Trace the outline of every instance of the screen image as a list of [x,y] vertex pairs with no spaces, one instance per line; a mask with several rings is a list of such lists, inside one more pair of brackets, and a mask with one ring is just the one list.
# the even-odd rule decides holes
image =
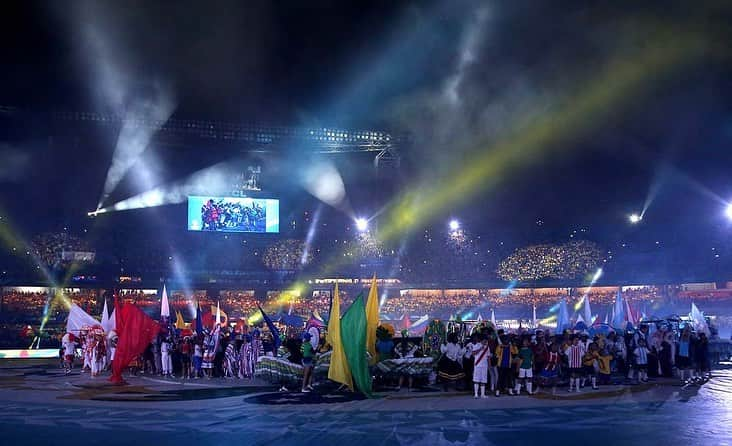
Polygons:
[[228,232],[273,233],[279,233],[279,200],[271,199],[228,197],[188,196],[188,230],[195,231]]

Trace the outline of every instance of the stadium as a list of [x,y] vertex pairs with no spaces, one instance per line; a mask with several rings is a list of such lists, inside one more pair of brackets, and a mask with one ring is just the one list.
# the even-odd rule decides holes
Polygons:
[[255,445],[346,441],[356,444],[591,444],[604,437],[618,443],[661,442],[714,443],[727,436],[732,332],[732,207],[729,61],[730,7],[712,1],[699,4],[532,2],[445,1],[240,3],[231,1],[134,4],[75,0],[62,6],[29,1],[10,5],[0,28],[7,78],[0,89],[0,421],[10,444],[217,442],[222,434],[241,434]]

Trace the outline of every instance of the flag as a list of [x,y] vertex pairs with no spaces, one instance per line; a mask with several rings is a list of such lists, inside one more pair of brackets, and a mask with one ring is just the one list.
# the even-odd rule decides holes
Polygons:
[[101,323],[91,316],[75,303],[72,303],[69,311],[69,315],[67,321],[66,332],[78,335],[82,327],[92,327]]
[[158,334],[160,330],[159,324],[148,316],[134,305],[128,303],[123,306],[118,317],[122,320],[121,327],[118,327],[118,342],[113,363],[112,374],[110,381],[117,384],[123,384],[122,371],[126,368],[133,359],[143,353],[146,348],[155,338]]
[[558,334],[562,334],[566,328],[570,328],[570,323],[568,311],[566,301],[563,297],[560,302],[556,328],[555,333]]
[[372,378],[368,368],[367,351],[365,347],[367,324],[367,317],[364,303],[363,294],[359,295],[346,312],[341,319],[340,324],[343,346],[356,389],[368,396],[372,393]]
[[371,285],[366,305],[366,321],[367,319],[365,345],[367,350],[371,356],[371,364],[375,363],[378,359],[375,344],[376,346],[376,332],[379,321],[379,299],[377,287],[377,281],[376,274],[374,274]]
[[273,353],[276,355],[278,349],[281,343],[280,334],[278,329],[274,325],[270,318],[259,305],[257,305],[262,315],[264,320],[270,331],[272,335],[274,345],[274,349]]
[[185,322],[181,312],[178,309],[176,312],[176,317],[175,328],[181,330],[185,328]]
[[589,299],[589,295],[585,295],[584,298],[584,312],[583,316],[584,320],[586,323],[591,325],[593,321],[591,309]]
[[328,378],[333,381],[346,385],[353,391],[353,382],[349,365],[346,356],[341,335],[340,304],[337,281],[336,283],[332,299],[328,325],[327,342],[332,346],[332,350],[328,374]]
[[616,293],[616,298],[613,310],[612,326],[616,329],[625,329],[625,319],[626,321],[625,312],[621,291],[620,287]]
[[491,322],[495,328],[496,327],[497,327],[495,316],[495,314],[494,309],[491,309]]
[[706,336],[710,336],[710,331],[703,314],[692,301],[691,308],[691,312],[689,316],[692,322],[695,329],[698,333],[705,333]]
[[104,303],[101,321],[101,325],[103,329],[106,333],[110,332],[113,328],[114,318],[111,319],[108,310],[107,301],[105,297]]
[[532,323],[534,328],[538,327],[537,326],[536,309],[536,305],[533,305],[532,308]]
[[627,321],[634,325],[632,326],[637,326],[638,320],[637,316],[635,314],[630,306],[628,301],[626,300],[625,299],[626,313],[626,317]]
[[220,305],[218,301],[217,302],[216,311],[216,315],[215,324],[220,326],[222,321],[221,316]]
[[482,316],[479,312],[477,318],[478,319],[476,319],[478,323],[482,322],[483,320]]
[[196,306],[196,311],[195,328],[197,335],[201,335],[203,332],[202,314],[201,313],[200,302],[197,301]]
[[170,316],[170,309],[169,305],[167,292],[165,284],[164,284],[162,292],[161,305],[160,320],[168,320]]
[[604,325],[605,324],[607,325],[609,320],[607,311],[606,314],[604,321]]

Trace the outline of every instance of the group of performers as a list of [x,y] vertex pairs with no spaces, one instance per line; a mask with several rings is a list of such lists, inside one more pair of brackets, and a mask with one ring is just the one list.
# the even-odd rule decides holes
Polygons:
[[[690,325],[673,327],[666,323],[642,324],[637,330],[594,332],[569,330],[557,336],[541,330],[510,333],[486,323],[466,329],[465,325],[446,325],[437,319],[428,325],[422,338],[411,338],[405,329],[399,338],[393,337],[394,329],[386,323],[377,327],[376,357],[370,361],[375,377],[396,383],[397,392],[406,384],[409,391],[417,380],[440,382],[446,391],[452,385],[458,388],[472,388],[474,398],[485,398],[488,391],[495,396],[521,394],[523,388],[530,395],[540,387],[556,389],[557,385],[568,383],[569,392],[578,392],[587,385],[597,390],[600,385],[638,383],[646,382],[651,377],[671,377],[676,372],[684,384],[709,378],[709,341],[704,333],[695,333]],[[274,351],[271,335],[257,327],[242,329],[216,325],[213,330],[204,329],[200,335],[175,336],[171,333],[161,333],[140,356],[129,364],[130,374],[146,373],[172,377],[178,372],[183,379],[211,378],[215,377],[253,379],[260,356],[264,354],[290,362],[301,368],[302,392],[311,392],[316,357],[329,350],[322,333],[316,328],[299,332],[293,330],[284,338],[279,351]],[[70,333],[64,337],[61,352],[66,373],[70,373],[77,349],[81,348],[82,372],[89,370],[94,377],[107,370],[114,358],[116,339],[113,332],[106,336],[102,330],[89,329],[76,336]],[[283,382],[281,390],[287,390]]]
[[448,334],[440,321],[433,321],[425,335],[426,352],[437,359],[437,377],[447,391],[449,384],[468,387],[472,381],[475,398],[486,397],[486,387],[498,397],[502,394],[519,395],[523,386],[530,395],[536,391],[535,386],[551,387],[556,391],[557,383],[569,383],[568,392],[578,392],[588,384],[595,390],[602,384],[623,384],[647,382],[649,377],[672,377],[675,369],[683,384],[709,378],[709,341],[704,333],[695,333],[689,324],[676,329],[665,323],[642,324],[638,330],[631,329],[619,334],[614,331],[590,335],[587,331],[576,332],[566,331],[560,335],[552,336],[542,330],[519,333],[509,333],[486,324],[475,328],[470,336],[456,329]]

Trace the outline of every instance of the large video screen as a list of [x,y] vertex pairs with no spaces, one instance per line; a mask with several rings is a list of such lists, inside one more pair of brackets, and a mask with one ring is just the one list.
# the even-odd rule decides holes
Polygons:
[[268,233],[279,233],[279,200],[272,199],[230,197],[188,196],[188,229],[192,231],[235,232]]

